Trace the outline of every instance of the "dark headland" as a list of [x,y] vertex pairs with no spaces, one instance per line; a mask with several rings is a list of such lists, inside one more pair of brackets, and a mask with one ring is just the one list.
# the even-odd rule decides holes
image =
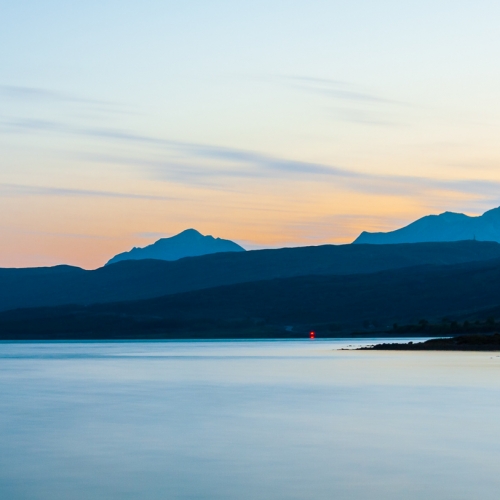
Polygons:
[[408,351],[500,351],[500,333],[492,334],[481,334],[461,335],[449,338],[443,338],[431,339],[424,342],[392,343],[383,343],[372,346],[359,348],[359,350],[384,350],[399,351],[403,350]]

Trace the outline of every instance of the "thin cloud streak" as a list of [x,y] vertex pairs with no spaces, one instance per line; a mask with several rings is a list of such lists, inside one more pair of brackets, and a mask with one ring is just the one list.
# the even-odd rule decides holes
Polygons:
[[328,115],[335,120],[362,126],[378,126],[387,127],[403,125],[406,121],[399,112],[404,108],[409,107],[408,103],[388,98],[365,90],[360,86],[349,82],[330,79],[299,76],[288,76],[286,77],[278,77],[278,80],[288,87],[309,94],[324,97],[327,109],[333,111]]
[[431,191],[441,191],[486,196],[496,199],[500,188],[500,181],[484,180],[452,180],[424,177],[381,175],[358,172],[322,164],[303,162],[272,157],[257,153],[232,149],[165,141],[195,158],[203,160],[210,159],[233,161],[229,168],[200,167],[199,164],[159,161],[110,157],[96,157],[96,161],[105,161],[115,163],[134,164],[138,166],[150,166],[153,174],[163,179],[181,181],[191,184],[197,180],[207,179],[250,178],[258,179],[279,177],[279,173],[295,174],[301,176],[307,175],[309,180],[315,179],[319,182],[323,182],[330,177],[343,186],[357,192],[373,194],[398,196],[407,195],[416,196]]
[[3,118],[0,122],[1,131],[4,133],[20,133],[47,132],[70,133],[74,130],[73,127],[60,123],[46,120],[30,119],[17,119]]
[[159,200],[165,201],[179,199],[175,197],[143,194],[124,193],[105,191],[50,187],[13,184],[8,184],[2,183],[0,186],[0,194],[3,196],[41,196],[80,197],[120,198],[132,199]]
[[112,106],[116,104],[101,100],[84,98],[72,95],[67,93],[51,90],[41,88],[11,85],[0,85],[0,97],[27,101],[52,102],[61,102],[87,104],[103,106]]
[[[215,160],[257,166],[264,170],[291,173],[329,175],[347,177],[357,177],[359,174],[338,167],[313,163],[282,159],[250,151],[224,147],[176,141],[111,129],[98,129],[80,128],[53,121],[33,120],[4,120],[0,122],[7,131],[22,132],[31,132],[35,131],[67,133],[95,138],[129,142],[151,145],[182,152],[186,155],[207,160]],[[255,176],[255,172],[249,172],[243,176]],[[224,175],[226,171],[216,171],[215,175],[220,174]],[[201,173],[201,169],[196,169],[196,173]],[[237,175],[237,171],[232,173]]]
[[111,115],[137,114],[137,112],[132,111],[122,104],[115,102],[81,97],[67,93],[40,88],[11,85],[0,85],[0,100],[7,101],[11,101],[16,103],[25,102],[31,106],[34,105],[40,106],[47,105],[54,107],[57,105],[66,107],[69,105],[77,106],[80,110],[84,109]]
[[44,101],[83,102],[95,102],[70,96],[64,93],[55,91],[38,88],[12,85],[0,85],[0,96],[14,99],[34,101]]
[[294,88],[315,94],[323,95],[335,99],[349,101],[356,101],[362,103],[380,104],[401,105],[405,103],[390,99],[360,90],[359,87],[351,83],[337,80],[326,79],[309,77],[290,76],[281,78]]
[[122,236],[91,234],[64,232],[44,231],[32,229],[21,228],[15,227],[3,226],[2,230],[11,234],[33,235],[38,236],[48,236],[52,237],[68,239],[97,240],[108,240],[106,241],[115,240],[122,240],[125,238]]
[[[95,160],[111,163],[135,165],[139,167],[149,167],[150,175],[158,179],[184,183],[214,186],[220,181],[239,178],[258,179],[283,179],[282,174],[289,174],[298,179],[322,182],[332,178],[339,186],[356,192],[380,195],[405,196],[415,196],[437,191],[466,194],[484,198],[497,199],[500,188],[500,182],[489,180],[452,180],[424,177],[402,176],[364,173],[324,164],[285,159],[247,150],[194,143],[177,141],[112,129],[80,128],[56,122],[29,120],[3,120],[2,124],[17,131],[41,131],[49,133],[68,133],[108,141],[114,141],[146,145],[158,148],[169,154],[175,153],[181,156],[181,160],[152,160],[148,158],[130,159],[95,154]],[[107,196],[135,196],[110,193]],[[293,177],[288,177],[287,180],[293,181]]]
[[330,116],[337,120],[349,123],[366,126],[399,127],[409,126],[403,122],[392,119],[380,118],[379,119],[380,113],[375,113],[371,110],[363,110],[351,108],[339,107],[332,107],[331,109]]

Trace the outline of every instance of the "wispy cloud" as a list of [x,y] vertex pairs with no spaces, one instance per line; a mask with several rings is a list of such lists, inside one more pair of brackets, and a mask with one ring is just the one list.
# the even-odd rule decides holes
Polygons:
[[0,131],[3,133],[22,133],[45,132],[70,133],[74,132],[74,127],[54,121],[29,118],[12,118],[4,117],[0,119]]
[[317,78],[296,76],[290,76],[288,77],[283,77],[283,81],[297,89],[312,93],[321,95],[335,99],[340,100],[352,101],[364,103],[387,104],[403,104],[399,102],[364,90],[357,85],[347,82],[338,80]]
[[[285,173],[287,180],[306,178],[311,181],[325,182],[329,179],[353,190],[373,194],[399,195],[397,196],[425,194],[430,191],[443,191],[491,197],[498,197],[500,182],[487,179],[463,180],[410,176],[375,174],[350,170],[332,165],[281,158],[246,150],[158,139],[150,137],[108,132],[105,136],[125,141],[130,140],[155,144],[167,149],[183,153],[184,158],[183,162],[179,161],[122,158],[110,156],[97,156],[96,160],[117,163],[130,163],[150,168],[153,175],[165,178],[171,177],[191,183],[196,178],[282,178]],[[202,166],[206,160],[216,160],[217,168],[211,164]]]
[[378,112],[374,113],[373,110],[358,109],[337,106],[331,108],[330,116],[337,120],[354,124],[379,126],[388,127],[397,127],[408,126],[400,120],[395,120],[393,116],[383,113]]
[[400,112],[403,108],[407,108],[409,104],[385,96],[376,92],[371,91],[358,84],[340,80],[302,76],[283,76],[276,78],[281,84],[301,92],[323,98],[322,103],[331,118],[335,120],[360,125],[388,127],[402,124],[403,122]]
[[[58,106],[62,108],[74,107],[74,109],[84,110],[115,115],[118,114],[132,114],[130,107],[124,105],[117,102],[88,98],[61,91],[33,87],[13,85],[0,85],[0,101],[16,103],[14,104],[24,103],[41,108],[48,105],[54,108]],[[135,110],[133,114],[138,114]]]
[[89,102],[86,100],[74,97],[62,92],[38,88],[22,86],[8,85],[0,85],[0,97],[20,100],[39,101],[46,101],[85,102]]
[[0,126],[4,131],[17,132],[40,132],[73,134],[106,141],[124,142],[130,144],[139,144],[159,148],[164,151],[180,153],[183,158],[194,158],[206,161],[215,161],[226,168],[205,168],[180,162],[164,161],[145,159],[135,160],[130,158],[118,158],[107,155],[87,155],[99,161],[104,161],[116,163],[148,165],[156,169],[171,168],[188,176],[202,176],[215,177],[219,176],[242,177],[260,177],[269,176],[269,172],[294,174],[335,176],[348,177],[356,177],[360,174],[336,166],[278,158],[260,153],[241,149],[177,141],[113,129],[83,128],[60,122],[41,120],[8,120],[4,119],[0,121]]
[[[105,153],[85,154],[84,159],[105,163],[132,165],[151,178],[189,184],[201,184],[230,189],[230,179],[272,179],[290,182],[303,180],[334,183],[340,188],[362,193],[398,196],[422,196],[431,193],[452,193],[470,196],[483,200],[498,200],[500,182],[493,180],[460,180],[424,177],[375,174],[351,170],[334,165],[283,158],[238,148],[179,141],[117,129],[81,127],[54,121],[32,120],[5,120],[0,120],[2,130],[20,133],[62,133],[82,136],[105,142],[140,146],[135,152],[120,156]],[[51,194],[82,196],[144,197],[151,199],[164,199],[155,196],[87,191],[56,190]],[[43,189],[46,195],[51,188],[33,188],[28,189]]]
[[[66,92],[41,88],[16,85],[0,85],[0,101],[6,104],[10,103],[16,106],[23,103],[29,105],[31,112],[37,109],[43,109],[46,111],[49,106],[52,113],[56,110],[81,114],[82,111],[93,113],[97,113],[101,118],[103,114],[105,115],[116,115],[131,114],[136,115],[137,111],[132,110],[130,107],[114,101],[108,101],[97,99],[91,99]],[[43,122],[43,120],[38,120],[34,119],[33,121]]]
[[44,186],[38,186],[1,183],[0,186],[0,194],[3,196],[45,196],[76,197],[120,198],[135,199],[158,200],[168,200],[179,199],[175,197],[155,195],[130,193],[124,193],[108,191],[90,190]]
[[108,101],[81,97],[70,93],[42,88],[13,85],[0,85],[0,98],[5,98],[23,101],[37,102],[60,102],[86,104],[105,106],[115,106],[118,104]]
[[[153,160],[148,157],[136,158],[130,156],[120,157],[109,155],[87,155],[83,157],[97,162],[134,165],[143,169],[147,168],[157,178],[185,181],[189,183],[226,178],[281,179],[285,174],[286,178],[293,181],[293,177],[312,179],[317,176],[332,178],[361,178],[365,175],[334,166],[310,162],[305,162],[275,157],[255,152],[230,148],[169,141],[162,141],[158,144],[168,152],[181,153],[181,158],[171,159],[167,156],[164,160]],[[133,136],[136,142],[142,139],[138,136]],[[121,140],[127,140],[124,136],[120,136]],[[151,138],[145,141],[151,144]]]
[[134,233],[133,236],[137,238],[146,239],[157,239],[169,237],[170,236],[163,232],[140,232],[138,233]]
[[47,231],[43,231],[38,229],[31,229],[16,227],[2,226],[1,228],[3,232],[7,232],[11,234],[17,234],[49,236],[59,238],[70,239],[113,240],[122,240],[125,238],[123,236],[95,234],[76,233],[68,232]]

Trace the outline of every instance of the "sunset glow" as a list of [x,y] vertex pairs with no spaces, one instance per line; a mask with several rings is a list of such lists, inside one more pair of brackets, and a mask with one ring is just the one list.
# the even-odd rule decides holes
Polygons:
[[71,4],[55,1],[27,9],[13,1],[3,8],[9,23],[0,30],[0,61],[0,146],[2,150],[0,181],[0,266],[34,266],[67,263],[95,269],[113,255],[193,227],[205,234],[231,239],[248,248],[350,243],[361,231],[390,231],[427,214],[450,210],[475,215],[500,204],[500,181],[498,136],[500,71],[492,62],[500,46],[497,23],[500,7],[495,3],[431,2],[319,2],[307,3],[149,2],[145,5],[112,2]]

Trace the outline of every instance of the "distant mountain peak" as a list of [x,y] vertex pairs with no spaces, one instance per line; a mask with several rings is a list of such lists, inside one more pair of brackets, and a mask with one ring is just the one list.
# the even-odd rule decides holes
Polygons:
[[470,216],[460,213],[447,211],[438,215],[431,215],[425,216],[402,228],[393,231],[373,233],[364,231],[353,243],[358,244],[364,243],[371,244],[387,244],[429,242],[448,242],[466,240],[491,241],[500,242],[500,207],[486,211],[482,216]]
[[500,207],[496,207],[485,212],[481,217],[485,217],[488,218],[492,217],[497,218],[500,220]]
[[152,244],[142,248],[134,247],[132,250],[118,254],[108,261],[106,265],[112,264],[124,260],[135,260],[152,259],[172,261],[187,257],[193,257],[216,253],[229,252],[237,252],[246,251],[241,246],[229,240],[214,237],[210,235],[204,235],[195,229],[189,228],[174,236],[160,239]]
[[182,231],[173,237],[189,236],[204,237],[206,237],[200,233],[200,232],[193,228],[189,228],[187,229]]

